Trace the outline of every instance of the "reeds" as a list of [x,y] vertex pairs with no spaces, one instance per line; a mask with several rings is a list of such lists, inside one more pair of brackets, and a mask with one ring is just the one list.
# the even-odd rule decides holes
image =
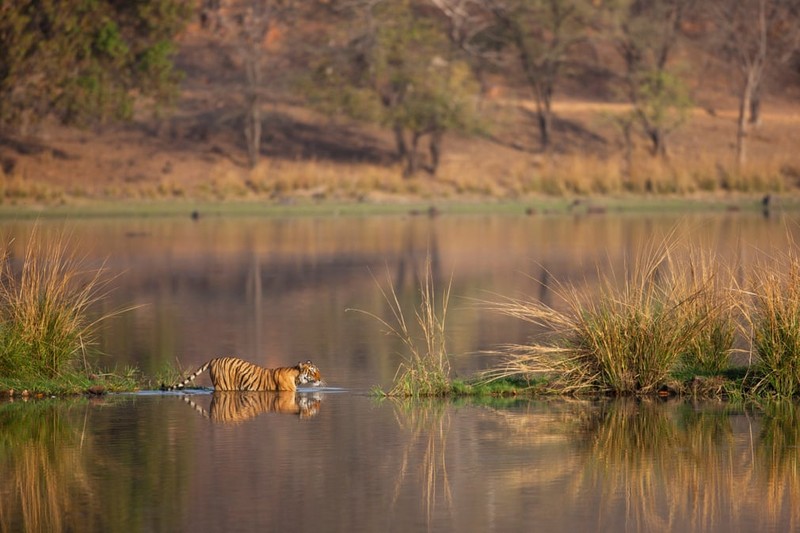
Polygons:
[[419,291],[420,301],[414,315],[419,336],[415,335],[412,322],[407,320],[391,279],[387,276],[388,289],[378,285],[391,315],[391,321],[369,312],[356,310],[374,318],[385,328],[387,333],[400,340],[406,351],[394,379],[394,386],[385,394],[389,396],[421,397],[446,395],[452,390],[449,377],[450,365],[446,347],[445,325],[450,293],[450,283],[437,299],[432,272],[430,255],[425,262],[423,275],[419,282]]
[[13,379],[18,378],[24,379],[55,378],[82,365],[85,370],[87,348],[95,342],[94,332],[96,324],[105,317],[91,319],[90,308],[105,295],[106,281],[102,267],[92,272],[84,271],[78,258],[74,255],[67,239],[63,236],[51,241],[45,241],[34,231],[24,251],[20,272],[15,272],[9,245],[3,253],[3,264],[0,273],[0,377]]

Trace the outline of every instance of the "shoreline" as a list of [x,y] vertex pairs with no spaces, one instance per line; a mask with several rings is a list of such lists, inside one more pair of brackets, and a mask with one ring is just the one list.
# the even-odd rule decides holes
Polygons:
[[304,198],[207,201],[185,199],[144,201],[140,200],[89,200],[58,205],[47,205],[31,203],[0,204],[0,220],[33,218],[40,219],[75,218],[154,217],[174,217],[185,216],[195,218],[229,216],[295,217],[314,216],[318,217],[399,215],[404,216],[473,215],[523,215],[527,216],[572,215],[693,213],[753,212],[775,213],[800,210],[800,194],[746,194],[738,193],[729,195],[661,196],[655,195],[597,196],[554,197],[540,196],[507,200],[463,198],[391,198],[381,201],[352,201],[316,200]]

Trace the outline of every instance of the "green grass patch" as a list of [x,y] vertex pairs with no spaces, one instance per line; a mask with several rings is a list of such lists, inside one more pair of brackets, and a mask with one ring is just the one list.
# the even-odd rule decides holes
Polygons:
[[21,264],[16,271],[7,248],[3,254],[3,265],[0,274],[0,392],[56,395],[73,394],[88,391],[99,393],[107,391],[134,390],[142,384],[136,372],[129,369],[119,373],[102,373],[92,368],[88,362],[92,357],[96,342],[97,324],[117,313],[96,316],[91,309],[106,296],[109,280],[102,268],[93,271],[84,269],[79,258],[74,255],[68,239],[63,235],[47,242],[34,231],[26,247]]
[[541,377],[532,379],[528,379],[517,376],[508,377],[487,382],[479,379],[461,380],[454,380],[451,385],[451,393],[456,396],[499,397],[525,395],[538,395],[547,389],[547,380]]
[[30,376],[22,378],[6,377],[0,377],[0,395],[12,397],[63,396],[77,395],[86,393],[103,394],[110,392],[132,392],[147,386],[148,382],[143,379],[137,370],[131,368],[122,371],[87,375],[81,372],[65,372],[56,377],[36,376]]

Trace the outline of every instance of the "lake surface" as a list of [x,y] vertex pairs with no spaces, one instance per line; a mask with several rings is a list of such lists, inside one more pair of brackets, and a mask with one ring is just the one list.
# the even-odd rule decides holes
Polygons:
[[467,376],[493,363],[482,351],[531,338],[530,326],[482,309],[480,301],[529,296],[559,306],[553,287],[557,281],[592,286],[606,271],[622,272],[642,247],[676,231],[679,238],[716,252],[745,275],[752,263],[785,250],[790,239],[797,239],[799,216],[732,213],[709,215],[608,215],[581,216],[498,216],[266,218],[222,217],[61,221],[2,221],[0,228],[16,262],[33,227],[43,236],[67,234],[89,269],[105,265],[114,288],[96,312],[131,309],[103,323],[99,339],[105,367],[135,365],[149,375],[176,361],[189,371],[214,356],[234,354],[268,367],[312,359],[322,370],[327,386],[294,395],[148,392],[91,399],[0,402],[0,531],[413,531],[422,530],[511,531],[535,529],[545,531],[791,531],[800,527],[800,408],[790,403],[764,412],[749,412],[718,403],[528,400],[417,402],[377,399],[368,393],[373,386],[389,387],[402,358],[402,346],[361,310],[389,319],[380,288],[391,283],[410,318],[418,301],[417,274],[430,256],[437,288],[452,284],[447,330],[454,375]]

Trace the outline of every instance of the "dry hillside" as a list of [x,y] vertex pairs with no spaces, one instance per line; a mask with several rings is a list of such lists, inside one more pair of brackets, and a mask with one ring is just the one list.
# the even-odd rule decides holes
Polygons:
[[306,197],[376,201],[417,197],[476,198],[511,198],[537,194],[564,195],[655,191],[673,194],[738,191],[791,191],[800,186],[800,82],[792,77],[773,83],[763,105],[763,122],[750,137],[748,165],[739,172],[732,170],[737,102],[728,73],[711,59],[687,53],[696,105],[690,121],[670,137],[670,158],[665,164],[652,160],[640,139],[629,172],[623,160],[621,137],[609,117],[625,107],[615,102],[602,75],[565,80],[556,99],[555,149],[549,154],[540,153],[534,120],[524,94],[498,80],[479,103],[486,123],[484,135],[465,137],[452,134],[446,137],[442,164],[436,178],[423,174],[404,181],[394,160],[390,134],[378,127],[311,111],[287,84],[278,85],[265,109],[262,161],[254,170],[248,167],[241,130],[241,70],[234,51],[209,38],[198,24],[191,24],[182,38],[178,66],[186,73],[182,93],[173,110],[160,118],[143,109],[132,123],[79,130],[45,122],[30,136],[0,143],[0,160],[3,172],[3,202],[71,203],[100,198],[121,199],[181,198],[206,199],[270,199],[283,202]]

